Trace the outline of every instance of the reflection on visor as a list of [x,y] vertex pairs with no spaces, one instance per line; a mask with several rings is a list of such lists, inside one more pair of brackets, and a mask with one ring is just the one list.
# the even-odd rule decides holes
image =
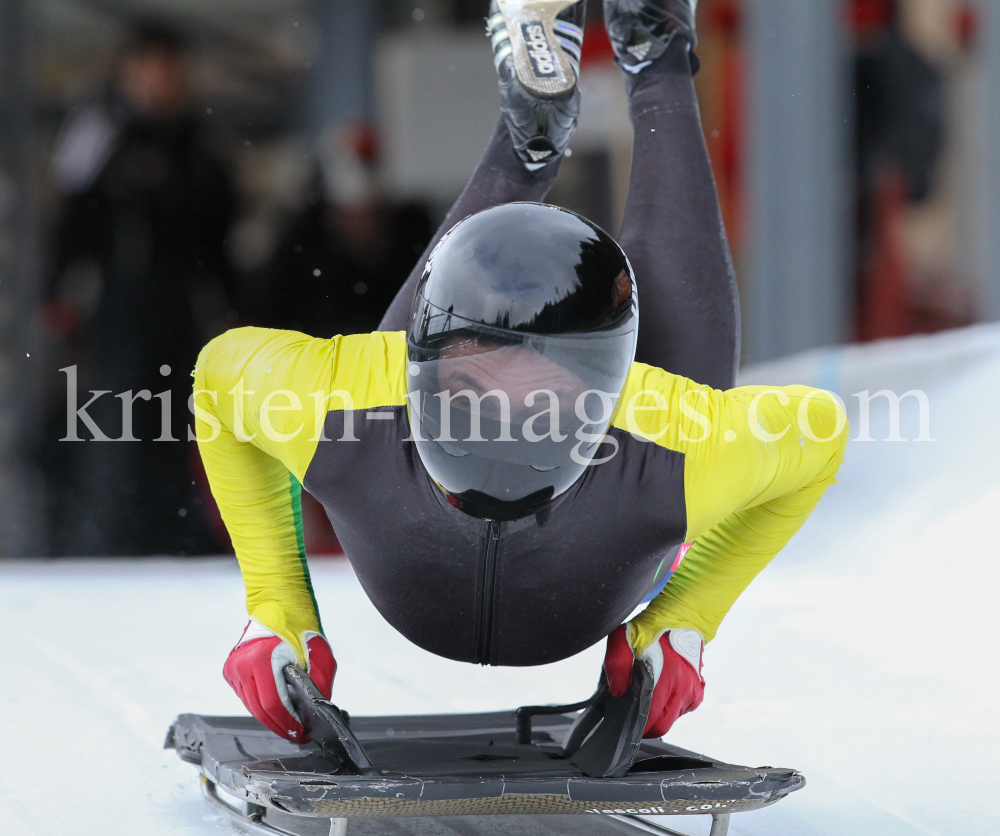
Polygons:
[[409,336],[410,419],[421,460],[433,479],[453,496],[472,495],[513,503],[531,497],[557,497],[576,481],[589,462],[595,458],[611,421],[634,354],[635,324],[616,332],[562,336],[532,335],[492,328],[445,314],[427,305],[421,329]]

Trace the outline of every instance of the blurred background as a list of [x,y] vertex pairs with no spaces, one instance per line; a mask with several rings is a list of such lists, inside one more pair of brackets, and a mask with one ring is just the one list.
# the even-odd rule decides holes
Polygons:
[[[4,0],[0,5],[0,554],[11,556],[218,554],[230,550],[187,433],[191,367],[200,345],[229,327],[246,324],[298,329],[317,336],[371,331],[470,173],[497,119],[498,95],[484,24],[487,0]],[[817,347],[935,332],[1000,318],[1000,5],[990,0],[702,0],[698,5],[701,71],[697,78],[705,130],[741,286],[745,364],[764,363]],[[582,72],[583,109],[579,128],[551,199],[617,232],[629,173],[631,140],[622,82],[604,34],[599,2],[590,2]],[[339,547],[319,507],[306,507],[309,552],[336,553]],[[100,436],[138,439],[112,445],[85,440]],[[122,422],[124,401],[134,401],[131,425]]]

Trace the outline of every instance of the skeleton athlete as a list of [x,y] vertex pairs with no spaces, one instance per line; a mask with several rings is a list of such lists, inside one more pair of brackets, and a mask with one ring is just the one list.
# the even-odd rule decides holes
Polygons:
[[[619,242],[581,217],[543,203],[573,131],[579,106],[577,82],[584,4],[549,0],[494,0],[488,24],[501,89],[502,117],[472,178],[375,333],[318,340],[297,332],[242,328],[220,336],[203,349],[194,372],[200,452],[245,578],[250,623],[225,664],[224,674],[254,716],[281,736],[303,742],[307,736],[289,701],[280,670],[292,661],[306,668],[323,693],[330,695],[337,664],[321,627],[303,546],[299,499],[302,486],[323,503],[364,590],[387,621],[418,646],[454,660],[491,665],[538,665],[564,659],[608,637],[605,669],[612,694],[626,692],[635,655],[648,660],[657,681],[645,735],[658,736],[702,701],[701,653],[738,596],[808,518],[842,463],[847,436],[845,414],[829,394],[801,386],[733,388],[738,349],[738,297],[692,84],[695,0],[604,0],[605,23],[628,89],[635,143],[629,195]],[[628,623],[630,613],[652,595],[650,604]]]

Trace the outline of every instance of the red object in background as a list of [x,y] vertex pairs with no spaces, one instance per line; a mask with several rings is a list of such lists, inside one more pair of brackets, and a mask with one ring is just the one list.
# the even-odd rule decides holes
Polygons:
[[861,268],[857,321],[857,340],[864,341],[907,335],[914,332],[909,299],[910,275],[903,228],[908,200],[907,186],[902,176],[896,173],[887,173],[881,177],[875,189],[872,217],[871,248]]
[[880,32],[890,25],[896,13],[896,0],[850,0],[848,11],[850,21],[856,35],[862,37]]
[[51,299],[44,304],[41,311],[42,325],[48,334],[59,339],[66,339],[75,335],[80,331],[81,319],[77,309],[70,303],[57,297]]
[[718,2],[708,7],[707,12],[707,25],[729,36],[738,36],[742,21],[742,10],[733,0],[727,0],[723,2]]
[[614,52],[607,35],[603,20],[590,20],[585,26],[584,40],[581,55],[581,65],[604,63],[611,63],[614,59]]
[[360,161],[367,165],[374,165],[378,160],[380,148],[378,134],[374,126],[368,123],[357,123],[350,127],[349,141],[351,149]]
[[743,143],[743,108],[745,93],[746,66],[741,40],[742,13],[738,0],[718,0],[705,8],[706,33],[710,32],[719,38],[721,48],[718,59],[717,115],[714,121],[715,127],[706,132],[706,140],[716,179],[720,205],[731,248],[738,253],[742,246],[744,223],[742,165]]
[[955,14],[955,21],[959,42],[963,50],[969,51],[974,47],[979,27],[979,13],[974,3],[967,2],[960,5]]
[[856,340],[865,341],[939,331],[972,324],[975,320],[974,296],[951,276],[917,273],[908,258],[905,236],[909,198],[906,182],[900,173],[887,172],[881,176],[875,187],[870,217],[869,246],[860,267],[856,320]]

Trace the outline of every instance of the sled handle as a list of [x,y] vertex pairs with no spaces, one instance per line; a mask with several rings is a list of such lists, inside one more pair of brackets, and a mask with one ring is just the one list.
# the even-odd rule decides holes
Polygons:
[[621,697],[611,696],[603,670],[601,684],[595,697],[600,697],[600,703],[584,711],[577,720],[566,739],[566,756],[585,775],[592,777],[624,777],[637,758],[650,708],[654,685],[651,667],[647,661],[634,659],[629,690]]
[[588,700],[568,705],[522,706],[515,710],[516,740],[517,744],[530,744],[532,736],[532,718],[537,715],[556,715],[573,713],[599,704],[601,692],[599,691]]
[[349,726],[346,713],[322,696],[306,672],[296,665],[285,665],[283,672],[293,705],[300,716],[306,731],[321,747],[324,751],[332,754],[350,771],[357,775],[380,775],[379,770],[374,766]]
[[651,668],[646,661],[635,659],[629,689],[622,697],[611,696],[607,678],[603,670],[595,694],[587,700],[570,705],[552,706],[525,706],[514,711],[517,744],[530,744],[532,735],[532,717],[536,715],[556,715],[581,711],[572,725],[563,743],[563,756],[588,777],[623,777],[636,760],[649,712],[654,684]]

